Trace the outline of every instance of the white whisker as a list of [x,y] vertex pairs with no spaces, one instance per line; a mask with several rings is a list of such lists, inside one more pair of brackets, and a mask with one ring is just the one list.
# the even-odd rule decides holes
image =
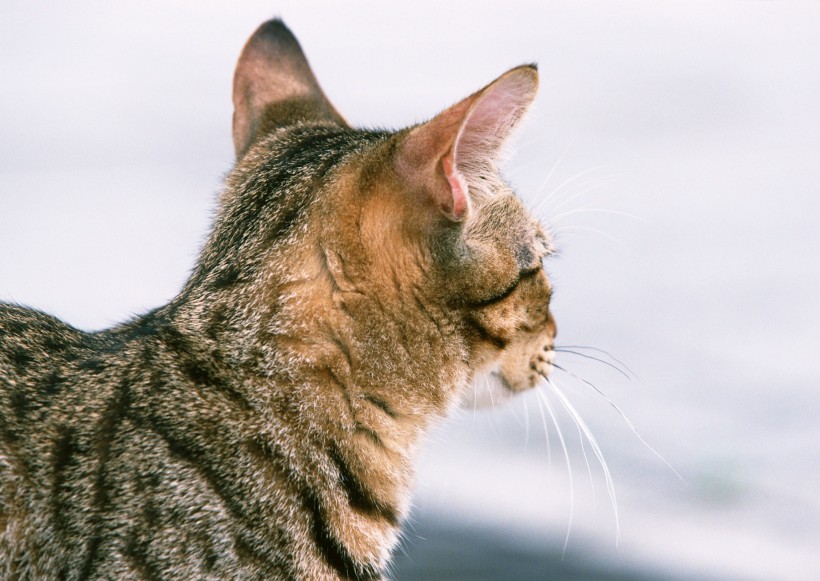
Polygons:
[[565,206],[571,202],[587,193],[615,180],[616,175],[605,175],[596,179],[591,178],[569,186],[563,191],[563,199],[554,198],[556,205],[549,209],[554,212]]
[[684,484],[686,481],[678,471],[656,450],[643,438],[631,421],[618,405],[616,404],[599,389],[595,385],[583,378],[569,371],[562,367],[552,364],[555,368],[569,375],[593,389],[596,393],[615,409],[618,414],[622,417],[630,430],[646,448],[662,461]]
[[528,448],[529,432],[529,415],[528,406],[526,398],[523,398],[523,403],[525,410],[524,421],[525,419],[525,439],[524,446],[525,452]]
[[[568,187],[566,181],[563,185],[566,189],[562,191],[562,196],[553,195],[560,190],[556,190],[546,198],[539,205],[537,215],[547,214],[549,212],[554,212],[559,210],[574,200],[611,182],[615,179],[615,176],[605,176],[605,177],[578,183]],[[554,202],[552,207],[546,204]]]
[[561,346],[557,346],[553,349],[559,353],[565,353],[581,357],[587,359],[593,360],[613,369],[626,378],[631,380],[632,376],[624,370],[610,362],[594,356],[573,350],[569,348]]
[[616,244],[624,250],[626,250],[626,246],[623,242],[611,235],[601,230],[590,227],[573,225],[575,226],[561,226],[559,227],[551,226],[550,229],[556,236],[561,236],[563,232],[584,231],[595,233],[600,235],[608,239]]
[[[580,178],[600,169],[608,167],[607,164],[586,169],[579,172],[568,178],[554,189],[541,200],[532,212],[537,215],[547,204],[554,201],[563,204],[564,202],[558,200],[560,194],[565,193],[565,189],[569,187],[574,182]],[[541,195],[541,190],[549,183],[547,178],[543,183],[536,196]],[[575,185],[567,191],[572,191]]]
[[[549,431],[547,426],[546,419],[543,409],[543,405],[539,405],[538,408],[541,417],[546,446],[547,448],[548,482],[548,486],[551,485],[552,479],[552,471],[551,448],[550,442]],[[538,394],[537,390],[536,392],[537,396]]]
[[594,166],[580,171],[566,179],[553,190],[550,192],[549,196],[553,196],[580,178],[599,170],[611,167],[611,164],[601,164],[603,165]]
[[495,413],[496,409],[495,403],[493,395],[493,389],[489,382],[489,378],[486,376],[484,377],[485,383],[485,388],[489,396],[493,413]]
[[612,479],[610,471],[595,437],[581,416],[569,400],[551,379],[544,375],[546,380],[567,411],[574,419],[586,437],[596,456],[603,471],[607,488],[614,512],[616,527],[616,546],[620,541],[620,525],[618,508],[613,479]]
[[565,555],[568,545],[574,514],[574,487],[571,463],[566,444],[561,430],[551,405],[545,393],[541,390],[535,391],[540,397],[550,416],[554,425],[565,456],[567,466],[570,489],[570,506],[569,517],[565,542],[563,547],[562,556]]
[[477,391],[478,393],[477,385],[477,381],[474,381],[473,384],[473,408],[473,418],[475,419],[476,412],[477,408]]
[[573,144],[574,143],[570,142],[558,158],[555,163],[552,167],[543,181],[536,191],[535,195],[538,196],[544,191],[550,180],[557,169],[563,161]]
[[[594,507],[596,502],[594,480],[584,441],[584,436],[577,418],[560,398],[559,400],[575,424],[577,429],[582,453],[589,477],[591,486],[593,507]],[[554,389],[557,387],[554,383],[548,380],[547,385]]]
[[566,211],[557,215],[549,217],[553,223],[556,223],[563,218],[573,215],[583,213],[605,213],[630,218],[648,225],[652,225],[651,222],[638,216],[625,212],[603,208],[580,208],[572,210]]
[[[612,355],[611,353],[605,350],[595,347],[579,345],[560,345],[560,349],[564,350],[573,349],[582,349],[594,351],[603,354],[622,367],[634,378],[640,380],[637,374],[631,369],[621,360]],[[576,353],[577,355],[581,355],[580,353]]]

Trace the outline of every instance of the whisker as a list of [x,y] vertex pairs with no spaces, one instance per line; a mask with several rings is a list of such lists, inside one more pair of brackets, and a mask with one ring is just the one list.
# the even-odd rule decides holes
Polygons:
[[686,481],[678,471],[656,450],[643,438],[634,425],[620,408],[596,386],[587,380],[571,372],[564,368],[553,363],[553,367],[573,377],[590,387],[601,397],[614,408],[623,419],[632,432],[644,446],[665,464],[684,484]]
[[496,405],[494,394],[495,390],[491,384],[489,376],[485,374],[484,378],[485,382],[485,391],[489,396],[491,408],[491,420],[490,424],[493,434],[497,439],[501,439],[501,433],[498,426],[498,408]]
[[525,431],[525,439],[524,446],[525,452],[528,448],[529,432],[529,413],[528,406],[526,398],[522,398],[523,403],[525,410],[524,409]]
[[[570,417],[574,422],[579,436],[579,440],[583,457],[586,465],[589,476],[592,492],[593,507],[595,504],[595,494],[594,481],[591,468],[584,441],[584,437],[582,432],[581,427],[575,414],[573,414],[563,401],[559,399]],[[548,381],[549,386],[554,389],[557,387],[552,383]],[[542,377],[545,377],[542,373]]]
[[535,391],[541,399],[549,414],[555,427],[565,456],[568,473],[568,478],[570,486],[570,511],[566,537],[562,552],[562,557],[565,555],[568,545],[574,514],[574,487],[571,464],[566,443],[556,417],[549,401],[544,392],[540,390]]
[[494,414],[496,409],[494,398],[493,395],[493,390],[489,383],[489,379],[485,376],[485,387],[490,399],[492,409]]
[[[562,193],[563,199],[559,199],[555,194],[561,190],[557,189],[548,197],[544,199],[544,203],[539,205],[539,210],[545,213],[548,211],[555,212],[566,206],[570,203],[586,194],[614,181],[616,176],[610,175],[598,179],[585,182],[578,183],[566,188]],[[556,202],[552,207],[546,206],[547,202]],[[567,185],[566,181],[561,187]]]
[[602,164],[600,165],[594,166],[580,171],[571,176],[566,179],[554,189],[550,193],[548,196],[554,196],[582,177],[599,170],[611,167],[611,164]]
[[567,411],[575,420],[580,429],[582,430],[594,452],[604,473],[606,483],[614,513],[616,525],[616,546],[620,541],[620,529],[619,514],[613,479],[596,439],[583,419],[569,400],[552,380],[545,374],[541,374],[551,387]]
[[633,378],[628,373],[612,363],[591,355],[586,354],[570,349],[558,347],[554,347],[553,350],[557,352],[572,354],[584,358],[594,360],[615,370],[626,378],[631,380]]
[[595,347],[590,346],[578,345],[561,345],[560,348],[563,349],[582,349],[594,351],[605,355],[628,371],[632,376],[633,378],[638,379],[638,375],[631,369],[621,360],[612,355],[611,353],[603,349]]
[[[556,202],[560,205],[567,201],[566,199],[559,201],[559,193],[572,192],[575,186],[569,187],[574,182],[580,178],[598,170],[608,167],[608,165],[599,165],[579,172],[568,178],[554,189],[541,200],[535,208],[533,213],[538,215],[539,211],[545,207],[547,203]],[[546,187],[548,180],[545,180],[536,195],[540,195],[543,188]]]
[[570,142],[558,158],[553,166],[539,187],[536,191],[536,196],[540,195],[541,193],[546,187],[552,177],[554,173],[563,161],[573,144],[574,143]]
[[477,397],[478,391],[477,386],[475,383],[473,386],[474,403],[473,408],[473,417],[475,418],[476,413],[477,409]]
[[[541,417],[546,446],[547,447],[548,481],[548,485],[550,485],[552,480],[552,471],[551,448],[550,442],[549,431],[547,427],[546,418],[543,410],[543,406],[537,406]],[[536,394],[538,393],[536,389]]]
[[586,226],[573,225],[571,226],[550,226],[548,229],[558,236],[562,236],[562,232],[581,231],[596,233],[608,239],[619,246],[623,251],[627,249],[626,245],[621,241],[613,236],[602,230]]
[[577,208],[579,209],[569,210],[553,216],[550,216],[550,220],[555,223],[561,219],[573,215],[587,212],[590,213],[606,213],[630,218],[648,225],[652,225],[652,222],[638,216],[626,212],[603,208]]

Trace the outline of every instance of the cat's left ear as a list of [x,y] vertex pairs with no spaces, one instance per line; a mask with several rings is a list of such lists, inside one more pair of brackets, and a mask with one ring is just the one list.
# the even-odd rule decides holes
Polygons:
[[320,87],[296,38],[280,19],[274,19],[262,24],[246,43],[238,62],[234,76],[233,99],[235,108],[233,122],[233,135],[237,159],[241,157],[255,141],[274,129],[303,122],[331,123],[346,126],[345,120],[332,105]]
[[444,111],[431,120],[410,130],[399,146],[395,159],[395,169],[405,182],[428,198],[446,217],[455,222],[461,221],[467,216],[471,204],[469,186],[497,160],[503,145],[534,99],[538,85],[537,68],[533,65],[524,65],[511,70],[480,90]]

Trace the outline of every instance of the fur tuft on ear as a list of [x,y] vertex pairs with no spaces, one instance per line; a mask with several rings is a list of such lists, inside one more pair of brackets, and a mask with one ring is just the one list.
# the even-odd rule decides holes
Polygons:
[[534,99],[539,84],[536,65],[523,65],[509,71],[482,89],[444,111],[428,122],[411,129],[399,146],[395,162],[396,171],[412,188],[424,191],[443,214],[454,222],[462,221],[468,213],[471,203],[470,184],[475,183],[482,174],[493,171],[502,147]]
[[345,121],[328,100],[321,89],[296,38],[280,19],[274,19],[262,24],[246,43],[238,62],[234,76],[233,97],[234,106],[233,137],[237,158],[241,158],[253,142],[274,129],[303,121],[326,122],[346,125]]

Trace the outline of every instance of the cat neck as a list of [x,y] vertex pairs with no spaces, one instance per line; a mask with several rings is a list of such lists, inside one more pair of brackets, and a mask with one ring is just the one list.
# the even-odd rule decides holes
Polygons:
[[[449,341],[439,320],[434,317],[435,307],[420,295],[413,307],[386,292],[377,297],[359,292],[341,291],[319,252],[316,264],[303,256],[304,271],[254,285],[234,285],[229,292],[185,293],[165,308],[149,315],[149,322],[142,323],[165,341],[178,341],[197,353],[198,365],[207,369],[218,368],[220,378],[243,404],[255,440],[265,450],[277,452],[255,455],[264,462],[281,462],[308,489],[317,491],[315,504],[321,505],[324,519],[338,523],[339,541],[348,553],[380,570],[398,539],[398,527],[409,508],[414,459],[422,437],[432,421],[445,414],[459,383],[464,383],[463,356],[457,341]],[[420,318],[418,310],[425,309],[428,315]]]

